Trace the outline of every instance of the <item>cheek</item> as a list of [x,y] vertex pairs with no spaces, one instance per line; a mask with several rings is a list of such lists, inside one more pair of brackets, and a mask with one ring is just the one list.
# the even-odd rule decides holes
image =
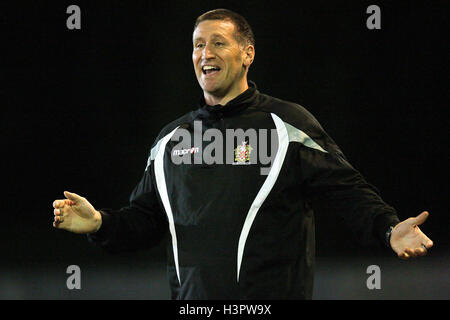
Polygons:
[[192,56],[192,60],[194,68],[197,73],[198,70],[196,69],[200,68],[199,63],[199,55],[195,53],[193,53]]
[[235,71],[240,71],[244,63],[244,60],[242,55],[241,54],[238,54],[234,55],[232,60],[233,64],[233,68],[237,70]]
[[242,70],[243,62],[240,58],[237,58],[233,60],[233,66],[232,64],[233,71],[231,71],[235,74],[239,74]]

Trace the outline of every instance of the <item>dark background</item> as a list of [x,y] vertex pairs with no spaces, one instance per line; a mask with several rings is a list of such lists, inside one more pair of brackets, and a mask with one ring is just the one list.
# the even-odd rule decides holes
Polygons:
[[[207,10],[223,7],[236,11],[247,18],[256,35],[256,58],[250,70],[249,79],[255,81],[262,92],[303,105],[314,115],[342,149],[352,164],[381,191],[382,198],[398,210],[401,220],[429,210],[431,216],[421,228],[436,244],[429,255],[412,261],[402,261],[387,250],[360,247],[349,240],[349,236],[332,212],[316,212],[317,258],[314,299],[449,299],[448,200],[448,97],[449,77],[448,6],[445,1],[328,1],[288,2],[276,1],[207,1],[203,2],[101,1],[13,2],[0,4],[1,52],[1,125],[2,165],[0,299],[167,299],[169,294],[165,273],[165,242],[149,251],[111,256],[88,243],[86,237],[54,229],[52,201],[63,198],[64,189],[84,196],[97,208],[107,207],[118,208],[126,204],[130,193],[144,172],[150,146],[163,126],[191,110],[201,93],[191,64],[192,29],[195,18]],[[82,290],[66,289],[66,267],[78,264],[82,271]],[[381,266],[382,290],[368,290],[366,268],[372,264]],[[375,3],[381,7],[381,30],[368,30],[366,7]],[[66,9],[71,3],[81,7],[81,30],[68,30]]]

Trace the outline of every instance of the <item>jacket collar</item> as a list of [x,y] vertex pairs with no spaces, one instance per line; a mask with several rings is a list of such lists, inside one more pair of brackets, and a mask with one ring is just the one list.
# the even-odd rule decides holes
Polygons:
[[200,115],[201,114],[206,117],[211,116],[223,117],[224,116],[230,116],[237,113],[242,111],[249,107],[254,101],[258,93],[257,87],[254,82],[249,80],[248,83],[249,88],[245,91],[224,105],[220,105],[220,104],[212,106],[206,104],[203,96],[203,94],[198,103]]

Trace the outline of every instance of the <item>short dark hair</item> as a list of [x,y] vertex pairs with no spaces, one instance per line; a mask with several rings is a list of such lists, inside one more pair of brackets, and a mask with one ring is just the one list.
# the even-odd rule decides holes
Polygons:
[[226,20],[230,21],[235,25],[237,32],[235,36],[240,44],[255,45],[255,41],[253,32],[250,26],[244,17],[230,10],[226,9],[216,9],[207,12],[201,15],[197,18],[194,26],[194,30],[197,28],[198,24],[206,20]]

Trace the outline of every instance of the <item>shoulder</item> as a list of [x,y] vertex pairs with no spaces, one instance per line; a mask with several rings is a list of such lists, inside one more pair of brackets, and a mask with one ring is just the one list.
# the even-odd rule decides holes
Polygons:
[[191,121],[193,121],[192,120],[194,116],[194,111],[191,111],[170,122],[164,125],[160,131],[156,139],[154,144],[155,144],[160,140],[164,138],[167,135],[180,126]]
[[284,123],[288,124],[294,128],[296,132],[300,131],[302,136],[306,134],[308,138],[321,146],[325,150],[328,152],[338,153],[343,156],[342,152],[336,143],[327,133],[316,118],[304,107],[299,104],[269,96],[265,94],[260,94],[260,107],[261,111],[273,114],[280,118]]
[[259,94],[259,109],[264,112],[270,113],[275,115],[285,122],[290,124],[296,127],[307,128],[315,127],[322,128],[318,120],[314,117],[312,113],[303,106],[297,103],[285,100],[270,96],[266,94]]

